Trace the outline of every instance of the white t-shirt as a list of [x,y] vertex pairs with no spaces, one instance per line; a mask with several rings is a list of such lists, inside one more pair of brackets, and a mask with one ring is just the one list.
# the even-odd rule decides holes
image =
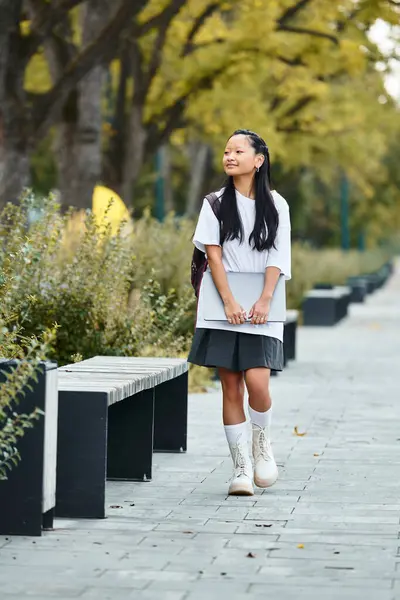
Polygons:
[[[254,228],[255,218],[255,201],[236,192],[237,205],[243,226],[244,236],[242,244],[238,239],[225,241],[222,248],[222,261],[226,271],[241,272],[262,272],[269,266],[278,267],[287,280],[291,278],[291,231],[289,209],[287,202],[278,192],[274,191],[272,193],[279,216],[279,225],[274,248],[260,252],[252,248],[249,242],[249,237]],[[215,329],[269,336],[283,341],[283,323],[268,323],[261,325],[246,323],[239,325],[230,324],[226,321],[204,321],[203,316],[203,296],[201,285],[199,295],[196,328]],[[193,240],[194,245],[205,253],[205,245],[220,245],[220,235],[219,222],[212,209],[207,199],[204,199]],[[216,193],[219,198],[223,194],[223,189]]]

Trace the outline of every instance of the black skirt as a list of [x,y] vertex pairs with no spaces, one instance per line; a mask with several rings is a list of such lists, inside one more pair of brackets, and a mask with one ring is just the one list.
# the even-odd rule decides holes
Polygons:
[[202,366],[214,368],[225,368],[232,371],[239,372],[258,367],[264,367],[278,371],[283,371],[283,343],[276,338],[255,334],[251,334],[214,329],[196,329],[188,359],[188,362]]

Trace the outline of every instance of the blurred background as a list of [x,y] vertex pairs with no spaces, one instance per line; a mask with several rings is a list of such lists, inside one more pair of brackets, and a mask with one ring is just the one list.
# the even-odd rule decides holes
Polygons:
[[[94,354],[185,353],[193,328],[195,305],[189,281],[191,235],[203,196],[223,184],[221,161],[224,144],[234,129],[246,127],[264,136],[271,150],[273,186],[289,201],[292,221],[294,277],[289,288],[289,306],[299,308],[304,292],[316,282],[344,283],[349,276],[376,270],[399,248],[400,214],[400,68],[400,3],[396,0],[114,0],[0,0],[0,223],[2,239],[0,295],[3,319],[23,336],[35,336],[58,323],[53,354],[61,362]],[[16,352],[22,340],[13,333],[2,354]]]

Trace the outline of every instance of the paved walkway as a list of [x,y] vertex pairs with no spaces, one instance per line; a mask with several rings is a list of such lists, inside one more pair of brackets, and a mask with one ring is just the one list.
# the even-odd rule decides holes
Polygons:
[[[231,468],[220,420],[221,392],[190,397],[189,453],[180,455],[155,455],[155,479],[150,483],[110,483],[108,487],[108,519],[101,521],[57,520],[57,530],[38,539],[0,538],[0,587],[2,600],[25,598],[50,598],[180,600],[258,600],[277,597],[281,600],[400,600],[400,395],[398,378],[400,374],[400,272],[384,289],[368,299],[367,305],[351,307],[351,317],[333,329],[301,329],[297,359],[284,374],[273,380],[274,412],[274,446],[281,473],[277,486],[252,498],[225,497]],[[295,425],[304,437],[294,435]]]

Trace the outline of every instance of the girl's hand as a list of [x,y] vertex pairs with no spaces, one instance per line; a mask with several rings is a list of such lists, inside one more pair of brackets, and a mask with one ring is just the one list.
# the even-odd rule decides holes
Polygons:
[[229,323],[239,325],[245,323],[246,319],[246,314],[243,308],[234,300],[233,300],[225,304],[225,313]]
[[266,324],[268,320],[268,317],[270,309],[270,300],[266,299],[260,298],[252,307],[249,313],[249,318],[252,324]]

